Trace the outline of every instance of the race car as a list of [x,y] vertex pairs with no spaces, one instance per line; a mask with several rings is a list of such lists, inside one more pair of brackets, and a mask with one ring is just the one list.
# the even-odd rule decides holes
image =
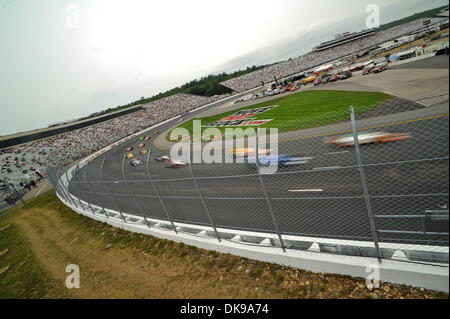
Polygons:
[[143,160],[137,159],[133,159],[130,163],[130,165],[134,166],[134,167],[142,165],[144,163]]
[[308,77],[309,78],[305,78],[303,81],[303,84],[308,84],[306,83],[314,82],[316,78],[316,76],[315,75]]
[[158,156],[154,159],[157,161],[161,162],[165,162],[165,161],[170,159],[170,157],[166,155],[162,155]]
[[380,62],[382,63],[378,63],[375,67],[373,71],[373,73],[379,73],[387,69],[387,67],[388,63],[384,62]]
[[[252,148],[244,147],[246,148],[234,148],[232,152],[234,158],[238,156],[239,155],[244,157],[253,156],[255,155],[256,151],[256,149]],[[270,153],[270,150],[268,149],[260,148],[259,150],[259,154],[266,155]]]
[[[412,136],[408,133],[399,133],[377,132],[359,132],[358,135],[358,142],[361,146],[362,144],[379,143],[383,143],[390,142],[406,140]],[[352,134],[347,134],[349,135],[330,137],[325,139],[324,142],[326,144],[330,144],[337,145],[343,147],[350,146],[354,146],[354,138]]]
[[373,64],[369,64],[371,65],[367,65],[366,68],[365,66],[362,72],[362,75],[367,75],[374,71],[375,65]]
[[[275,166],[280,167],[288,167],[302,165],[308,163],[313,157],[297,157],[289,155],[264,155],[259,157],[259,165],[262,167],[271,167]],[[256,166],[256,156],[248,158],[248,162]]]
[[143,136],[138,139],[141,141],[145,139],[146,138]]
[[334,82],[340,79],[340,76],[337,74],[333,74],[328,81],[329,82]]
[[146,136],[144,139],[144,141],[147,141],[151,139],[151,137],[150,136]]
[[188,165],[189,164],[181,160],[177,159],[172,159],[170,158],[164,161],[167,167],[174,168],[180,168]]
[[340,76],[340,80],[342,80],[350,78],[352,75],[351,71],[347,70],[342,72],[341,72],[339,76]]
[[143,155],[149,154],[147,153],[150,152],[146,149],[144,148],[140,150],[140,154]]
[[331,78],[331,76],[330,76],[323,78],[321,84],[323,85],[327,83],[328,83]]
[[126,156],[128,160],[129,159],[132,159],[136,156],[131,152],[128,152]]
[[127,152],[129,152],[133,150],[133,147],[129,147],[124,150]]
[[140,143],[138,146],[140,148],[142,148],[146,145],[144,143]]

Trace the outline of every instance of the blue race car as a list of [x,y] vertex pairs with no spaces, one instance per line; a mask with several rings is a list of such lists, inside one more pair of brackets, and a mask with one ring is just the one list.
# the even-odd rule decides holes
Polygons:
[[[286,167],[306,164],[313,157],[296,157],[288,155],[277,155],[279,156],[271,155],[259,155],[259,163],[261,167],[267,167],[271,166]],[[256,164],[256,157],[248,158],[248,162],[251,163]]]

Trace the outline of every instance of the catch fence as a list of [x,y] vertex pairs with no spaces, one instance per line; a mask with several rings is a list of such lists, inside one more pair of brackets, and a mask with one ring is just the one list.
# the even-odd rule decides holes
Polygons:
[[[221,163],[206,163],[210,152],[205,151],[205,143],[200,149],[206,157],[200,163],[193,160],[196,147],[192,141],[186,141],[190,159],[181,167],[156,160],[164,153],[150,149],[148,154],[136,156],[144,161],[141,166],[133,167],[126,155],[102,156],[91,160],[74,163],[70,157],[57,159],[48,169],[48,175],[61,199],[68,204],[106,219],[112,218],[127,223],[140,221],[148,227],[161,227],[177,232],[190,229],[187,225],[206,227],[208,235],[215,237],[218,241],[231,240],[234,236],[222,230],[230,229],[242,234],[248,244],[259,244],[259,238],[250,236],[251,232],[271,234],[270,244],[283,250],[290,249],[310,250],[314,243],[319,243],[318,251],[325,253],[372,257],[422,263],[437,263],[448,267],[448,176],[448,113],[441,107],[428,107],[396,97],[384,104],[355,106],[300,120],[287,120],[280,128],[277,143],[271,143],[271,137],[257,129],[255,149],[247,145],[247,154],[242,163],[224,163],[226,155],[233,158],[233,148],[222,147]],[[278,150],[277,162],[270,162],[266,152]],[[276,171],[269,173],[264,170],[276,164]],[[251,136],[244,139],[249,143]]]

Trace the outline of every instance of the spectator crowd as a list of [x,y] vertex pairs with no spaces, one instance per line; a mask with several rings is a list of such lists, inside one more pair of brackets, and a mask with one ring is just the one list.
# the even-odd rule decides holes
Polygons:
[[99,123],[72,131],[0,150],[0,202],[5,199],[7,191],[12,192],[15,187],[18,191],[29,190],[36,187],[36,182],[44,177],[47,164],[66,164],[80,159],[125,137],[180,114],[229,96],[228,94],[212,97],[197,96],[186,94],[178,94],[142,105],[144,109]]

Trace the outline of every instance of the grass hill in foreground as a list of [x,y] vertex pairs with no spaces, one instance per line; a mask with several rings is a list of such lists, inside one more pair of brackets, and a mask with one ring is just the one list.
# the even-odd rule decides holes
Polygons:
[[[357,298],[431,298],[448,299],[448,294],[393,284],[382,284],[380,288],[370,291],[365,287],[365,279],[339,275],[319,274],[273,264],[255,261],[228,254],[223,254],[149,236],[128,232],[88,218],[74,212],[62,204],[52,190],[26,202],[26,206],[19,205],[0,214],[0,298],[203,298]],[[77,264],[80,269],[80,289],[68,289],[64,286],[67,274],[65,270],[68,264]]]

